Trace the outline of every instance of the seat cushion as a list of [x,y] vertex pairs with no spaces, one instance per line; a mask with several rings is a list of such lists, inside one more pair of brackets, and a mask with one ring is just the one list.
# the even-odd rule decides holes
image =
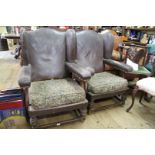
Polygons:
[[82,87],[79,86],[76,82],[71,79],[67,78],[69,79],[64,79],[50,80],[42,81],[32,82],[30,89],[29,88],[30,103],[33,107],[33,108],[37,109],[48,108],[52,108],[52,107],[66,104],[77,103],[85,100],[85,92]]
[[103,94],[110,93],[123,90],[127,90],[128,84],[127,80],[125,79],[110,73],[106,72],[101,72],[103,73],[97,73],[89,80],[88,85],[88,91],[96,94]]
[[153,77],[147,77],[149,78],[145,78],[140,80],[135,84],[138,86],[139,90],[141,90],[148,93],[153,96],[155,96],[155,78]]

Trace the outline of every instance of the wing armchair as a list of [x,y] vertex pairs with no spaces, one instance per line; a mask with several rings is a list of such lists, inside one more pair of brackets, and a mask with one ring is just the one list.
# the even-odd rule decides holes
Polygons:
[[[76,53],[75,48],[73,44],[75,40],[75,31],[69,30],[66,32],[60,32],[53,29],[42,28],[35,31],[28,32],[24,32],[21,39],[22,45],[22,61],[21,73],[18,81],[20,86],[25,92],[25,101],[28,113],[30,119],[30,123],[32,128],[46,128],[50,126],[55,126],[74,121],[80,120],[84,120],[86,115],[87,105],[87,101],[85,97],[85,92],[83,88],[74,80],[70,76],[69,71],[70,69],[67,64],[72,65],[72,69],[71,72],[75,72],[80,78],[85,79],[89,79],[91,75],[90,71],[81,67],[73,62],[76,57]],[[40,124],[39,121],[41,118],[45,118],[49,116],[71,112],[75,111],[76,117],[72,119],[61,121],[57,121],[52,123]]]
[[116,61],[111,59],[112,55],[113,47],[114,43],[114,39],[111,33],[107,31],[103,32],[102,35],[90,30],[84,30],[86,31],[81,31],[76,33],[76,40],[77,54],[77,58],[76,63],[85,68],[91,72],[91,78],[86,81],[85,86],[86,84],[85,89],[87,93],[87,97],[89,101],[88,107],[88,111],[89,113],[95,110],[99,110],[103,109],[101,107],[97,108],[95,107],[97,99],[110,98],[108,97],[122,96],[119,98],[121,104],[124,104],[125,102],[126,97],[126,93],[128,89],[128,83],[126,79],[104,71],[104,64],[112,65],[114,67],[121,70],[126,71],[131,71],[132,69],[131,67],[120,63]]

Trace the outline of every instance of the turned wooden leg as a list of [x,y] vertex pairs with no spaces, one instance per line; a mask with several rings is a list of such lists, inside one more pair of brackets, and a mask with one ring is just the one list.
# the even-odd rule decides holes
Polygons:
[[37,121],[37,117],[31,117],[30,120],[30,124],[32,128],[37,128],[38,124]]
[[152,98],[152,96],[146,93],[145,93],[144,97],[145,101],[150,102]]
[[83,109],[80,109],[81,117],[81,121],[84,121],[86,117],[87,113],[87,108]]
[[125,111],[129,112],[133,106],[134,105],[135,97],[138,91],[138,87],[136,86],[132,93],[132,103],[128,109]]
[[91,100],[88,104],[88,114],[90,114],[93,109],[94,105],[94,100]]
[[124,105],[127,98],[127,93],[124,93],[122,96],[122,105]]
[[139,103],[143,105],[142,100],[144,96],[144,92],[141,92],[140,96]]

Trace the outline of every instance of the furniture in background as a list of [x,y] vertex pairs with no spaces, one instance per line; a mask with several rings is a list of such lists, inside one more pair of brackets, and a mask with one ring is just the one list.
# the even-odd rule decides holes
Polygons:
[[122,36],[124,33],[124,26],[98,26],[97,28],[97,32],[100,32],[105,30],[109,30],[115,32],[118,36]]
[[[70,76],[69,71],[76,74],[80,80],[80,82],[83,86],[84,81],[91,77],[91,72],[88,70],[73,62],[76,58],[76,49],[74,45],[76,41],[75,34],[75,30],[68,30],[65,32],[56,31],[55,29],[42,28],[36,31],[28,32],[24,32],[21,39],[22,49],[23,65],[21,69],[21,73],[18,81],[20,86],[23,90],[25,94],[25,101],[28,112],[30,119],[30,123],[33,128],[46,128],[50,126],[56,126],[71,122],[85,119],[87,111],[87,102],[85,92],[83,88],[74,80]],[[39,123],[39,120],[47,117],[67,113],[71,113],[74,112],[75,116],[73,119],[70,119],[42,124]]]
[[0,36],[0,51],[5,51],[9,50],[8,43],[7,44],[7,39],[3,38]]
[[108,31],[111,32],[113,34],[114,40],[114,46],[112,54],[112,59],[117,61],[121,61],[121,62],[125,60],[126,54],[127,53],[123,50],[127,50],[124,48],[122,48],[123,44],[123,37],[122,36],[118,36],[116,32],[111,30]]
[[8,39],[12,39],[17,41],[17,46],[15,50],[15,56],[14,56],[16,59],[19,58],[20,54],[21,47],[19,43],[20,35],[12,34],[8,34],[4,36],[6,37],[4,38]]
[[153,67],[155,64],[155,44],[154,43],[152,44],[148,44],[147,47],[148,55],[147,53],[147,58],[145,66],[152,74],[152,76],[155,76],[155,72],[154,74],[155,71]]
[[145,64],[146,62],[147,52],[146,48],[140,45],[131,44],[129,45],[130,44],[121,47],[127,49],[125,50],[126,52],[126,56],[124,62],[121,63],[127,64],[127,61],[128,59],[132,61],[132,62],[137,64],[138,65],[138,69],[136,70],[132,69],[134,70],[130,72],[124,72],[124,71],[119,73],[121,76],[127,79],[129,83],[129,87],[132,88],[135,86],[137,79],[145,78],[146,77],[150,76],[150,71],[146,69]]
[[140,104],[144,104],[142,102],[143,96],[144,98],[144,93],[147,93],[152,96],[155,96],[155,78],[153,77],[148,77],[143,79],[142,79],[137,82],[132,94],[132,103],[128,109],[125,111],[129,112],[133,106],[135,101],[136,93],[137,95],[138,91],[141,91],[141,93],[139,101]]
[[143,96],[145,100],[149,102],[154,95],[155,97],[155,77],[154,79],[155,71],[155,55],[154,57],[155,49],[155,44],[148,44],[147,46],[148,50],[146,51],[148,51],[147,58],[145,66],[150,72],[150,77],[145,78],[138,81],[137,82],[132,94],[132,103],[128,109],[127,110],[128,113],[131,109],[133,107],[136,95],[139,92],[137,91],[141,91],[141,93],[139,101],[142,105],[142,102]]
[[146,58],[147,54],[147,50],[145,48],[141,48],[141,46],[135,45],[130,45],[130,48],[128,48],[126,56],[126,61],[125,59],[126,63],[128,58],[129,59],[135,63],[138,64],[138,70],[136,71],[132,71],[134,72],[127,73],[123,76],[125,76],[125,78],[130,79],[130,77],[133,78],[139,77],[137,78],[145,77],[150,75],[150,73],[145,67]]
[[[128,89],[128,83],[126,79],[104,71],[104,64],[112,65],[114,67],[121,70],[127,71],[131,71],[132,69],[131,67],[120,63],[116,61],[111,59],[113,48],[114,43],[114,39],[112,35],[109,31],[104,31],[104,33],[100,34],[99,34],[94,31],[88,30],[84,30],[86,31],[81,31],[76,33],[76,39],[77,41],[75,47],[77,47],[77,60],[76,62],[83,67],[89,69],[92,73],[92,75],[90,79],[86,81],[85,86],[86,84],[86,87],[87,97],[89,101],[88,108],[88,113],[89,113],[96,110],[102,110],[102,107],[96,107],[97,104],[96,104],[99,99],[114,98],[119,96],[120,98],[119,102],[121,105],[125,103],[126,95],[126,93]],[[108,106],[103,104],[103,108],[107,107]],[[76,79],[76,74],[75,77]]]
[[123,35],[127,37],[129,39],[125,42],[127,43],[140,45],[145,46],[148,44],[151,38],[151,37],[155,35],[155,28],[145,27],[139,27],[133,26],[135,27],[125,27],[123,33]]

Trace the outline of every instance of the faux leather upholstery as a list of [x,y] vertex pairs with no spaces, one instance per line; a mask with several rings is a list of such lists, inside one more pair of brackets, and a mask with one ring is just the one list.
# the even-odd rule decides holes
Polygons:
[[[42,29],[37,30],[32,32],[24,32],[21,36],[20,40],[23,52],[22,50],[23,65],[26,66],[30,63],[31,65],[31,73],[30,71],[28,75],[26,70],[26,72],[25,73],[25,68],[24,66],[21,70],[19,81],[18,81],[20,86],[29,86],[31,82],[35,81],[48,80],[54,78],[64,78],[66,74],[66,68],[70,70],[72,72],[74,72],[83,78],[90,78],[94,73],[95,72],[93,68],[89,67],[89,66],[84,68],[84,67],[80,65],[76,59],[77,47],[76,34],[74,30],[67,30],[67,32],[60,32],[55,30],[42,28]],[[70,64],[66,65],[66,61],[70,62]],[[30,81],[31,80],[32,81],[28,82],[28,77]]]
[[114,43],[114,39],[111,33],[107,31],[106,31],[101,34],[97,34],[96,32],[92,31],[80,31],[82,32],[77,32],[77,60],[80,65],[81,65],[93,68],[95,70],[95,74],[92,76],[88,82],[88,92],[90,92],[96,94],[101,94],[114,93],[118,91],[126,91],[128,88],[128,84],[127,80],[118,76],[105,72],[103,67],[104,62],[122,70],[128,71],[133,69],[131,67],[116,63],[116,62],[111,59]]
[[114,60],[110,59],[103,59],[104,63],[112,66],[117,69],[121,70],[125,72],[129,72],[133,71],[132,67],[128,65]]
[[79,65],[73,65],[75,61],[76,55],[76,36],[74,30],[69,30],[66,32],[61,32],[51,29],[43,28],[38,30],[29,32],[24,32],[22,36],[21,35],[22,47],[23,51],[24,65],[21,70],[21,74],[18,82],[21,87],[30,86],[29,91],[29,96],[30,104],[36,109],[40,109],[51,108],[55,106],[76,103],[85,101],[85,93],[84,89],[77,84],[74,80],[67,78],[67,71],[66,62],[69,61],[73,66],[71,68],[73,72],[78,73],[82,76],[86,78],[91,76],[91,72],[86,69],[76,67]]
[[77,45],[76,38],[76,34],[75,30],[71,29],[70,29],[66,31],[66,43],[67,47],[66,45],[67,51],[67,61],[70,62],[74,61],[76,59]]
[[19,80],[18,78],[18,82],[20,86],[21,87],[27,87],[31,85],[31,65],[27,65],[29,66],[22,66],[20,73]]
[[31,32],[24,32],[23,37],[23,49],[28,61],[31,65],[31,73],[32,81],[45,80],[53,78],[61,78],[65,77],[65,69],[66,53],[65,51],[66,47],[65,36],[65,32],[60,32],[53,29],[51,29],[44,28]]
[[102,72],[103,70],[103,60],[102,62],[104,49],[103,39],[102,35],[100,35],[93,31],[89,30],[84,30],[86,31],[81,31],[76,33],[77,39],[77,59],[80,64],[86,67],[90,67],[94,69],[96,73],[97,72]]
[[90,70],[83,68],[85,67],[82,67],[79,65],[75,63],[66,63],[67,68],[74,73],[76,73],[76,74],[84,79],[87,79],[91,77],[92,75],[91,71],[88,71]]
[[111,59],[112,58],[112,54],[114,43],[114,38],[112,34],[107,30],[106,30],[102,32],[104,47],[104,58],[107,59]]

